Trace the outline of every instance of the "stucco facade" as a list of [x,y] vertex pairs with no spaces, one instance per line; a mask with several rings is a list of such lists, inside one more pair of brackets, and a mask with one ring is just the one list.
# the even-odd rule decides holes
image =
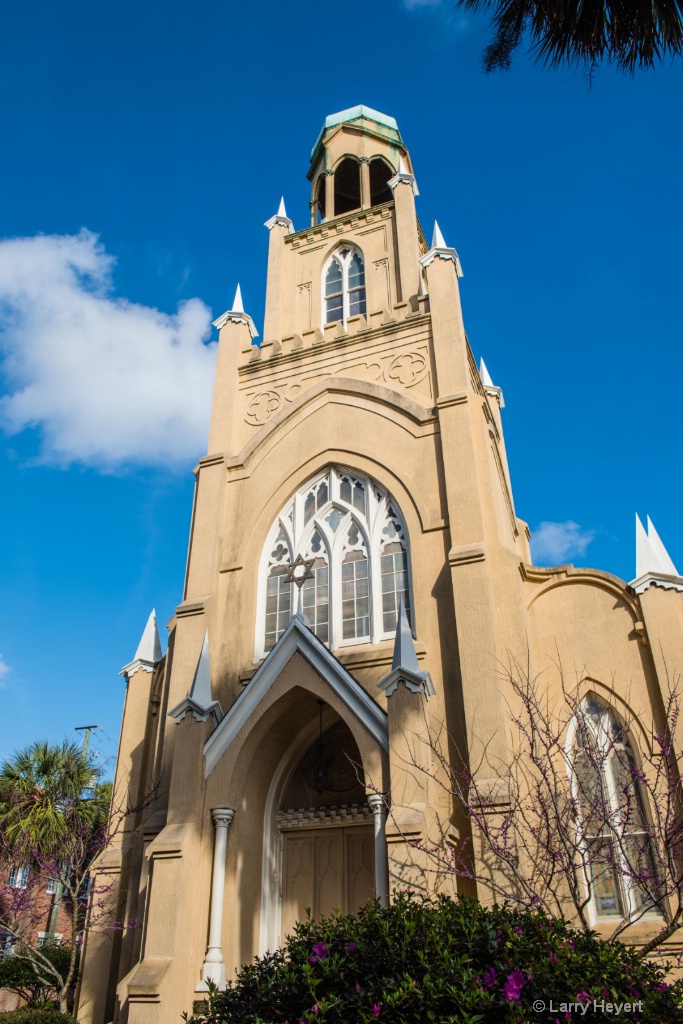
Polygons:
[[[126,671],[127,691],[115,786],[135,807],[157,785],[156,800],[130,816],[130,833],[98,861],[99,879],[111,879],[120,928],[89,930],[79,999],[79,1021],[171,1024],[205,992],[207,977],[220,982],[257,953],[275,947],[304,899],[324,911],[332,900],[351,909],[374,891],[385,900],[396,884],[471,890],[470,881],[433,878],[409,840],[439,833],[459,839],[468,827],[444,791],[419,770],[434,728],[477,766],[481,791],[505,792],[493,766],[505,763],[512,737],[500,666],[517,661],[559,688],[558,662],[582,688],[617,706],[624,701],[647,730],[661,719],[665,674],[683,663],[683,581],[674,573],[653,571],[636,587],[599,570],[532,567],[527,526],[515,513],[501,421],[502,393],[474,363],[463,324],[457,255],[436,229],[430,248],[415,213],[416,184],[409,155],[393,119],[361,107],[328,118],[311,156],[311,224],[297,232],[283,207],[271,219],[263,342],[239,299],[218,321],[219,343],[208,453],[198,460],[185,593],[170,624],[167,656],[142,649]],[[286,567],[300,554],[315,578],[302,589],[284,581]],[[410,623],[394,640],[399,599],[407,606]],[[353,763],[354,778],[338,774]]]

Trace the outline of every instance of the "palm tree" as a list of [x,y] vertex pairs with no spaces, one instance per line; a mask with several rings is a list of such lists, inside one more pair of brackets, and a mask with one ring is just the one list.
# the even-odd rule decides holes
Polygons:
[[[100,780],[101,771],[87,752],[73,743],[66,741],[60,745],[37,742],[0,764],[0,871],[22,863],[28,870],[24,886],[12,887],[12,881],[0,889],[0,926],[16,941],[15,955],[27,963],[42,986],[56,990],[62,1012],[66,1012],[70,990],[76,974],[78,954],[78,938],[83,929],[84,911],[83,893],[92,860],[107,843],[111,784]],[[59,964],[53,963],[48,950],[32,946],[32,936],[36,921],[44,911],[43,895],[47,879],[52,879],[56,885],[48,935],[54,937],[57,920],[57,909],[63,896],[67,898],[71,929],[71,944]]]
[[66,741],[58,746],[39,740],[0,765],[0,830],[3,836],[3,847],[28,860],[37,849],[45,860],[52,854],[58,854],[62,845],[76,823],[95,826],[102,817],[101,801],[92,798],[92,792],[100,781],[100,772],[93,760],[76,744]]
[[680,0],[458,0],[458,5],[468,10],[487,10],[493,14],[494,39],[485,49],[482,62],[485,70],[509,69],[513,52],[526,37],[537,60],[555,67],[563,64],[586,67],[591,73],[602,60],[618,65],[620,69],[632,72],[637,68],[649,68],[668,57],[680,56],[683,52],[683,13]]

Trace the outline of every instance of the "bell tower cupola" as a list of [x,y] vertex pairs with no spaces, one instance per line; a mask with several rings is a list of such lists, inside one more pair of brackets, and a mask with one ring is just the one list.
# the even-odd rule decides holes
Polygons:
[[311,225],[332,220],[356,210],[365,210],[393,200],[390,181],[401,170],[412,174],[409,154],[404,145],[395,119],[364,105],[359,105],[328,116],[312,150],[310,171],[308,177],[312,184],[311,207]]

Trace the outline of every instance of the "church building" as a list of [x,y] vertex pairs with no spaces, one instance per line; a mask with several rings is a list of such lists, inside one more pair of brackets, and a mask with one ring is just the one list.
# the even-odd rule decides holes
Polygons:
[[[580,693],[608,716],[643,721],[646,734],[661,718],[668,671],[683,666],[683,583],[651,523],[639,532],[637,578],[630,584],[602,570],[531,565],[528,526],[516,514],[503,434],[503,394],[470,350],[460,302],[461,263],[436,224],[428,241],[416,216],[417,179],[395,119],[359,105],[326,118],[311,154],[309,223],[295,227],[282,204],[269,221],[266,304],[261,337],[238,288],[231,308],[214,322],[220,337],[207,453],[198,458],[184,593],[168,626],[168,650],[163,658],[153,612],[134,658],[124,669],[126,697],[114,787],[116,801],[131,808],[126,826],[96,863],[95,886],[108,889],[112,922],[93,920],[86,936],[78,1009],[81,1024],[177,1024],[181,1014],[257,955],[276,948],[306,913],[352,912],[376,895],[386,905],[394,888],[476,893],[472,880],[431,874],[420,847],[438,834],[455,845],[467,836],[468,820],[429,773],[434,743],[477,773],[479,791],[504,808],[507,782],[501,773],[513,740],[501,667],[515,662],[556,688],[561,663]],[[630,898],[617,876],[590,904],[597,925]]]

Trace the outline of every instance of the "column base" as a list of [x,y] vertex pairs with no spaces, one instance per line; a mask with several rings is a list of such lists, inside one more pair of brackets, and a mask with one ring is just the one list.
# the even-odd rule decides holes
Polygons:
[[208,992],[209,988],[208,981],[213,982],[220,991],[226,989],[226,976],[225,965],[222,963],[204,963],[202,966],[202,978],[195,988],[195,992]]

